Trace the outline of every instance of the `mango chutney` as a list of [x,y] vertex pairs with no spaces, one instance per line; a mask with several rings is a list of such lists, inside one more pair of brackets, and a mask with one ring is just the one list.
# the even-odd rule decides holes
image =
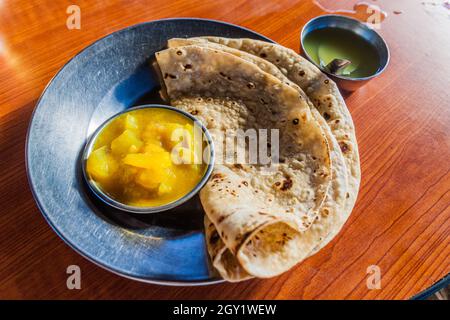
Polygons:
[[94,180],[98,187],[111,198],[125,205],[141,207],[155,207],[171,203],[183,197],[197,186],[205,174],[208,164],[203,161],[203,152],[205,145],[203,132],[200,126],[194,125],[194,121],[186,116],[174,110],[163,108],[139,108],[124,113],[111,120],[100,132],[96,137],[86,163],[86,172],[90,179]]

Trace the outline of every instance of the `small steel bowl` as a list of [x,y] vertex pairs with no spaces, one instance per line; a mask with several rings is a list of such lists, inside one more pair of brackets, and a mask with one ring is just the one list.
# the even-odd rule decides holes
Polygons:
[[[148,104],[130,108],[113,116],[104,122],[90,137],[85,147],[81,158],[82,164],[82,171],[84,179],[92,192],[101,200],[108,205],[115,208],[129,213],[146,214],[164,211],[174,208],[186,202],[199,192],[208,180],[213,170],[215,157],[214,152],[214,145],[211,137],[208,131],[199,120],[190,114],[184,111],[170,106],[153,104]],[[89,175],[86,168],[87,164],[87,160],[93,148],[95,142],[100,132],[116,118],[126,113],[140,109],[145,109],[148,108],[157,108],[166,109],[177,112],[192,120],[201,128],[207,143],[206,148],[207,148],[209,157],[206,170],[202,178],[196,186],[188,193],[181,198],[165,205],[149,207],[133,206],[124,204],[114,199],[104,192],[94,180]]]
[[[346,16],[329,14],[331,15],[323,15],[312,19],[306,23],[301,32],[300,38],[301,46],[301,50],[306,58],[336,82],[340,88],[346,91],[354,91],[364,85],[371,79],[376,77],[382,73],[386,68],[390,59],[390,55],[388,47],[385,41],[379,34],[362,22],[356,19],[350,18]],[[377,72],[367,77],[355,78],[332,74],[316,63],[309,55],[304,46],[304,39],[307,34],[314,30],[321,29],[324,28],[338,28],[350,31],[372,44],[377,51],[380,59]]]

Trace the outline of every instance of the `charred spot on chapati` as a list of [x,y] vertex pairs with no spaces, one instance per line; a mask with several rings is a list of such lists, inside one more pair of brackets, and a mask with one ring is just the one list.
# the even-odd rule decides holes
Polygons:
[[165,79],[169,78],[174,79],[178,78],[176,76],[176,75],[171,74],[167,73],[165,73],[164,76]]
[[323,217],[327,217],[329,214],[329,209],[327,208],[323,208],[321,211],[322,218]]
[[291,188],[293,184],[292,178],[291,180],[289,177],[287,178],[283,181],[282,188],[281,186],[280,190],[285,191]]
[[217,173],[213,175],[212,178],[213,180],[217,180],[225,178],[224,177],[224,175],[220,173]]
[[220,237],[217,231],[215,230],[211,235],[210,240],[209,238],[210,244],[212,244],[213,245],[219,241]]
[[340,148],[343,153],[347,153],[349,150],[349,146],[344,142],[343,141],[339,142],[339,144]]

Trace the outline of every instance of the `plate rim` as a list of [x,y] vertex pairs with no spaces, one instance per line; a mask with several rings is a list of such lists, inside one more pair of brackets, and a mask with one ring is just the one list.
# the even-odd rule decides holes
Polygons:
[[273,40],[259,33],[248,28],[220,20],[190,17],[178,17],[176,18],[166,18],[147,21],[135,24],[112,32],[95,40],[83,48],[75,54],[60,67],[57,72],[53,75],[44,88],[36,102],[29,121],[25,142],[25,166],[28,184],[34,200],[41,214],[47,223],[51,228],[63,241],[70,248],[87,260],[105,270],[122,277],[141,282],[151,284],[169,286],[202,286],[218,284],[226,281],[221,278],[213,278],[209,280],[203,280],[199,281],[195,280],[176,281],[159,279],[151,279],[132,275],[125,272],[116,270],[98,261],[93,257],[84,252],[66,238],[56,227],[52,222],[43,208],[35,189],[30,171],[29,164],[30,133],[35,119],[35,115],[40,105],[42,99],[51,85],[57,77],[65,68],[65,67],[84,52],[99,42],[104,40],[118,33],[128,31],[141,26],[148,25],[159,22],[174,21],[194,21],[211,22],[243,30],[252,33],[268,42],[277,43]]

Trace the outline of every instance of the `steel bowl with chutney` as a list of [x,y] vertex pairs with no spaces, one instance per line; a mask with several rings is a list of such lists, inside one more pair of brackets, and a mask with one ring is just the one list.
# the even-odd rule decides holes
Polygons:
[[301,32],[301,49],[305,57],[333,79],[338,85],[342,89],[346,91],[353,91],[364,85],[370,80],[380,75],[386,68],[389,62],[390,56],[388,46],[382,37],[376,32],[361,21],[341,15],[324,15],[315,18],[306,23]]

